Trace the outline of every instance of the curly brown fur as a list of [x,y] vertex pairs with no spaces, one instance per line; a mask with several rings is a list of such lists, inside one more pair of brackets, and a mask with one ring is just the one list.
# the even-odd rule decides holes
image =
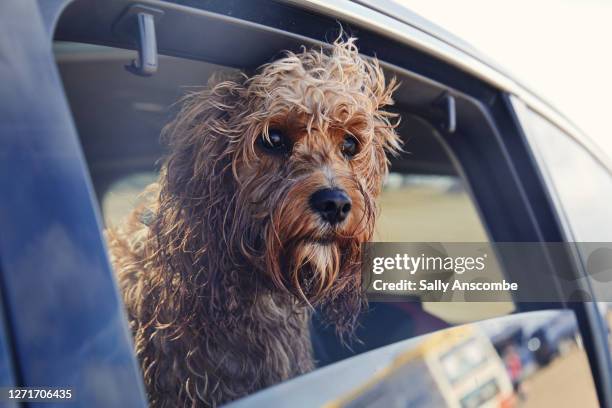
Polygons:
[[[330,52],[313,49],[291,54],[260,68],[255,76],[211,83],[207,89],[187,96],[176,119],[164,129],[163,138],[170,148],[157,183],[149,187],[147,205],[135,210],[123,227],[107,231],[114,266],[117,271],[147,389],[152,407],[213,406],[235,399],[313,369],[308,326],[312,307],[320,307],[340,334],[349,333],[364,302],[360,289],[360,244],[372,238],[376,211],[376,203],[388,165],[385,151],[398,151],[399,143],[390,114],[381,109],[390,103],[395,81],[387,85],[377,60],[366,60],[359,56],[353,39],[335,42]],[[347,192],[353,204],[347,219],[336,225],[325,224],[309,204],[309,198],[317,189],[337,187]],[[271,128],[282,131],[291,147],[285,154],[274,154],[262,148]],[[348,133],[358,141],[358,152],[350,161],[339,149]],[[152,220],[144,225],[142,217],[150,213]]]

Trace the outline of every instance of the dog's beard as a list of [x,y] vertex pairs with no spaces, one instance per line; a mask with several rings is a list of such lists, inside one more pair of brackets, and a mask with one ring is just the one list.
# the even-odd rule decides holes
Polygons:
[[336,244],[328,241],[319,242],[315,241],[304,241],[295,246],[287,258],[286,267],[292,286],[300,297],[310,302],[317,303],[331,288],[340,272],[340,268],[342,260]]
[[324,254],[329,258],[331,253],[331,257],[335,262],[325,263],[326,259],[322,255],[317,262],[309,263],[316,276],[327,279],[327,285],[322,285],[321,291],[317,292],[321,320],[325,323],[335,326],[337,333],[342,336],[346,335],[351,336],[354,332],[356,322],[365,300],[361,286],[361,273],[360,244],[353,240],[344,240],[327,245],[321,246],[315,246],[315,252],[320,253],[323,249],[328,252]]
[[334,326],[340,335],[351,335],[354,329],[355,323],[365,301],[361,288],[360,245],[355,239],[326,239],[324,240],[300,240],[286,247],[279,257],[285,287],[302,302],[320,311],[323,322]]

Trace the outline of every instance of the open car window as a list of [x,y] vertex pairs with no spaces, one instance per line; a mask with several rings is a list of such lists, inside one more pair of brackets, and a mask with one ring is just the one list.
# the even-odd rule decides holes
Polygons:
[[[235,69],[202,62],[160,56],[163,69],[159,74],[148,78],[134,76],[122,67],[130,52],[114,48],[62,42],[55,44],[56,56],[106,225],[120,225],[139,202],[141,194],[149,184],[156,181],[160,161],[165,153],[159,139],[160,130],[171,118],[176,108],[176,101],[187,92],[204,86],[211,76],[232,73]],[[405,153],[392,160],[390,173],[385,181],[380,202],[381,214],[376,226],[375,240],[383,242],[483,242],[488,240],[487,233],[470,195],[469,188],[437,134],[437,130],[398,101],[396,110],[403,116],[399,132],[404,142]],[[414,321],[408,312],[389,304],[372,305],[370,313],[365,314],[361,323],[364,329],[358,334],[365,342],[351,350],[341,346],[332,334],[325,330],[315,336],[321,364],[331,363],[354,354],[453,325],[511,313],[514,309],[512,303],[487,304],[426,303],[416,313],[425,316]]]
[[[159,139],[160,131],[176,111],[178,100],[188,92],[203,88],[210,77],[237,73],[235,68],[179,58],[160,56],[160,73],[148,78],[138,77],[123,69],[123,62],[130,57],[129,51],[114,48],[74,43],[56,42],[55,47],[57,59],[101,207],[106,226],[119,225],[139,201],[139,196],[150,183],[154,182],[165,151]],[[412,101],[402,102],[402,96],[410,96],[412,90],[422,86],[421,93],[431,92],[433,99],[437,92],[428,81],[421,84],[414,78],[398,92],[396,108],[402,119],[399,133],[403,140],[405,153],[393,159],[380,201],[381,212],[375,228],[374,240],[382,242],[487,242],[489,236],[472,199],[469,188],[435,128],[417,114]],[[510,313],[515,308],[510,304],[432,304],[425,304],[426,309],[441,320],[454,324]],[[440,327],[437,322],[430,330]]]

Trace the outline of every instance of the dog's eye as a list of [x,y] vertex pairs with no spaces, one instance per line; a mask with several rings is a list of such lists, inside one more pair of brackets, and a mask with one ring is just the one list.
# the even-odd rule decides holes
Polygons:
[[275,129],[271,129],[270,128],[267,139],[264,134],[260,136],[260,145],[265,149],[271,152],[281,153],[285,153],[289,151],[289,144],[285,136],[281,131]]
[[344,155],[348,158],[352,158],[353,157],[357,154],[358,150],[358,141],[352,136],[346,136],[341,146],[341,150]]

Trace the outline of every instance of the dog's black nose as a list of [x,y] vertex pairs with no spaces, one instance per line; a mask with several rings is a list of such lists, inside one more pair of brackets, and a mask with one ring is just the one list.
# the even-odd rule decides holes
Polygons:
[[323,219],[333,225],[346,219],[351,209],[351,201],[347,194],[342,190],[336,188],[332,189],[327,188],[316,191],[310,198],[310,203],[313,209],[320,214]]

